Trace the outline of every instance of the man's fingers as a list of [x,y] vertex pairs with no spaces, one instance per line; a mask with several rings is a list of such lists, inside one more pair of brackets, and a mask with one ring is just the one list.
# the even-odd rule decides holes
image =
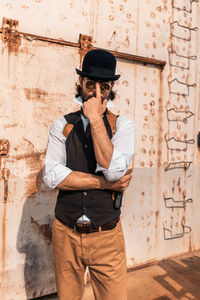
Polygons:
[[96,97],[100,102],[101,100],[101,92],[100,85],[97,81],[96,84]]
[[107,106],[107,101],[108,100],[104,99],[103,104],[103,110],[102,115],[105,111]]
[[134,168],[129,168],[131,169],[128,169],[125,175],[130,174],[132,173],[133,169]]
[[130,174],[126,175],[120,179],[120,183],[122,184],[126,184],[126,183],[131,181],[132,176],[133,175]]
[[131,174],[129,174],[125,175],[125,179],[124,177],[125,181],[131,180],[132,176]]

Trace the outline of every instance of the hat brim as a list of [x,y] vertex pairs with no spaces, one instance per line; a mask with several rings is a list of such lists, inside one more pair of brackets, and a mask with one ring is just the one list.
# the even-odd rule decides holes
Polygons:
[[84,72],[76,68],[76,73],[81,76],[86,77],[90,79],[97,79],[107,81],[114,81],[118,80],[121,75],[119,74],[120,75],[108,76],[96,76],[92,74],[90,74],[86,72]]

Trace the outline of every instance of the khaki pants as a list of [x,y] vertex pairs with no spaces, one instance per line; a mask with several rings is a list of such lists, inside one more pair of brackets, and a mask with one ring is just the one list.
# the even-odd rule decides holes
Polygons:
[[126,283],[126,260],[124,240],[123,234],[120,221],[114,229],[86,234],[81,234],[69,228],[56,219],[55,218],[53,226],[53,236],[54,266],[59,300],[81,300],[84,290],[84,274],[87,265],[89,269],[94,294],[96,300],[127,300]]

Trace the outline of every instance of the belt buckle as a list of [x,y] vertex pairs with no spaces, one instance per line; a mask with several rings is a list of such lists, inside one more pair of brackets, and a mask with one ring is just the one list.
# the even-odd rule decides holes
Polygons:
[[84,231],[83,233],[89,233],[90,231],[89,230],[91,223],[92,222],[87,222],[89,223],[75,223],[73,230],[76,232],[77,232],[81,233],[82,232],[76,229],[78,228],[84,229]]
[[77,225],[79,227],[86,227],[91,225],[91,222],[86,222],[88,223],[84,222],[86,223],[78,223],[74,224]]

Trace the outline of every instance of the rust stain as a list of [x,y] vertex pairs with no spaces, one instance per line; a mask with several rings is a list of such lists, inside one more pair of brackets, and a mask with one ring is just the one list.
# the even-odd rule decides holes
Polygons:
[[44,102],[44,100],[48,95],[48,93],[44,90],[37,88],[24,88],[24,91],[26,95],[26,97],[28,100],[35,101],[35,100],[40,102]]
[[153,48],[156,49],[157,47],[156,43],[154,41],[153,43]]
[[[42,157],[37,155],[36,156],[34,155],[33,157],[29,158],[28,157],[25,161],[25,165],[26,163],[27,168],[29,168],[31,173],[31,176],[35,176],[33,174],[37,173],[42,167]],[[33,182],[33,178],[32,177],[31,182]]]
[[0,140],[0,157],[7,157],[9,151],[10,145],[8,140],[4,139]]
[[21,5],[21,8],[25,9],[29,9],[29,7],[25,5]]
[[146,154],[146,150],[147,149],[143,148],[141,150],[142,153]]
[[80,69],[81,67],[81,66],[83,58],[87,52],[93,48],[92,41],[92,37],[87,35],[80,34],[79,38],[80,50],[79,48],[80,62]]
[[39,224],[32,216],[31,219],[31,224],[32,224],[34,228],[37,232],[44,240],[48,244],[50,244],[52,239],[52,228],[50,224]]
[[190,234],[189,239],[189,251],[191,254],[193,249],[192,244],[192,238]]
[[18,159],[16,160],[31,158],[31,159],[35,158],[37,161],[40,157],[40,156],[44,155],[46,153],[46,149],[45,151],[38,152],[34,152],[26,154],[14,155],[9,158],[14,159]]
[[110,15],[109,16],[109,20],[112,21],[114,20],[114,16]]
[[151,167],[153,167],[153,162],[151,160],[149,163],[150,168]]
[[4,125],[4,129],[16,127],[19,125],[15,123],[11,124],[8,124]]
[[120,11],[124,12],[124,6],[122,5],[120,5],[119,8]]
[[130,86],[129,85],[128,81],[126,80],[125,80],[121,83],[126,87]]
[[3,18],[2,27],[2,40],[5,44],[8,50],[8,54],[13,53],[16,55],[18,52],[19,48],[21,44],[21,38],[17,30],[18,22],[19,21],[15,20]]
[[25,183],[24,198],[30,196],[30,195],[34,196],[35,193],[39,191],[39,189],[37,181],[37,173],[33,174],[32,174],[25,179]]
[[2,226],[2,243],[1,260],[1,266],[2,270],[1,275],[1,291],[2,299],[6,298],[5,297],[5,269],[6,251],[6,216],[7,206],[5,202],[4,205],[3,209]]
[[156,218],[157,218],[160,212],[157,210],[156,213]]
[[124,46],[127,48],[129,48],[130,44],[129,37],[127,34],[124,44]]

